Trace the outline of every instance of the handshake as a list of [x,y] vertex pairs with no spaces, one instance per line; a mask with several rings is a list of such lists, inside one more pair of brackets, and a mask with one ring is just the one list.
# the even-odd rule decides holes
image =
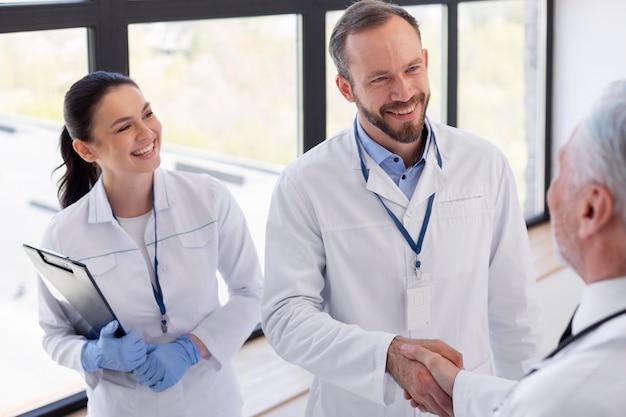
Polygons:
[[455,378],[463,366],[462,355],[450,346],[438,340],[417,340],[396,336],[390,345],[387,358],[387,369],[404,390],[404,398],[410,401],[411,405],[421,411],[447,417],[453,417],[452,391]]
[[194,342],[187,336],[181,336],[172,342],[160,344],[148,344],[141,337],[137,331],[130,331],[123,337],[117,338],[114,334],[118,326],[118,321],[112,321],[102,328],[98,339],[87,341],[83,346],[81,356],[81,362],[84,369],[88,372],[93,372],[102,369],[107,369],[125,372],[131,372],[138,383],[147,386],[155,392],[162,392],[177,383],[188,369],[199,361],[200,353]]

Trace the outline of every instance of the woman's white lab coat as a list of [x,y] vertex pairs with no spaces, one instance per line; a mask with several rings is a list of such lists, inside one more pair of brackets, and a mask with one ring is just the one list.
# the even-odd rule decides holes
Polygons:
[[[168,332],[163,335],[160,325],[160,312],[154,297],[146,264],[134,240],[125,232],[114,218],[100,179],[90,193],[55,216],[44,234],[42,246],[83,262],[88,266],[103,293],[125,329],[139,331],[147,342],[168,342],[183,334],[192,333],[199,337],[211,353],[211,357],[190,368],[176,385],[160,393],[155,393],[145,386],[137,385],[129,374],[111,371],[85,373],[80,363],[81,349],[85,339],[75,334],[71,322],[78,319],[75,311],[56,302],[45,286],[40,284],[40,324],[44,331],[43,346],[54,360],[83,374],[88,385],[88,413],[89,417],[110,416],[181,416],[194,417],[205,415],[229,417],[241,415],[242,398],[231,360],[260,318],[259,307],[262,286],[260,266],[243,214],[230,193],[222,183],[209,176],[157,169],[154,175],[154,189],[158,239],[158,271],[169,322]],[[222,306],[218,298],[217,271],[226,281],[230,296],[228,302]],[[146,226],[145,239],[150,257],[154,257],[154,214]]]
[[[462,353],[466,369],[487,373],[495,371],[502,376],[516,379],[522,375],[521,361],[538,354],[538,315],[528,239],[513,177],[505,157],[493,145],[473,135],[439,124],[433,124],[443,168],[437,165],[435,147],[431,146],[424,169],[410,202],[384,171],[363,151],[363,157],[370,175],[366,185],[360,166],[353,129],[347,129],[308,152],[284,170],[274,192],[267,226],[265,287],[262,308],[264,333],[279,355],[315,374],[306,416],[412,416],[416,413],[402,397],[402,391],[385,370],[388,346],[395,335],[441,339]],[[415,275],[415,255],[374,193],[378,194],[416,240],[425,216],[428,198],[434,192],[436,196],[421,255],[423,279],[431,283],[432,302],[430,324],[408,332],[405,309],[406,285]]]

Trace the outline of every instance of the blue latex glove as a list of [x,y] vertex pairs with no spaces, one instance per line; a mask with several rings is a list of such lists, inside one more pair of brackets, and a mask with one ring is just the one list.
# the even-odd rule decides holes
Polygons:
[[174,341],[169,343],[159,344],[152,345],[148,350],[148,358],[146,362],[138,367],[133,373],[137,382],[143,385],[150,387],[153,391],[158,392],[164,391],[178,382],[189,368],[200,360],[200,353],[194,342],[187,336],[181,336]]
[[110,322],[101,329],[99,339],[87,341],[83,346],[81,356],[81,362],[84,369],[88,372],[93,372],[104,368],[119,371],[132,371],[145,362],[147,358],[147,346],[137,331],[130,331],[124,336],[120,338],[115,336],[115,332],[119,324],[116,320]]

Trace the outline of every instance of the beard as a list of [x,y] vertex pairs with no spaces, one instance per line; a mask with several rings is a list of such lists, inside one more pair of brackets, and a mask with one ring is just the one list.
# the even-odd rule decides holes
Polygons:
[[[414,96],[407,102],[393,102],[382,106],[379,110],[377,114],[367,109],[353,92],[355,103],[359,111],[369,122],[391,138],[401,143],[413,143],[419,140],[421,137],[424,125],[425,115],[430,96],[422,92]],[[421,113],[415,121],[403,123],[399,128],[394,128],[384,120],[384,113],[387,112],[405,108],[422,103],[422,108]]]
[[569,230],[575,230],[572,225],[571,220],[567,217],[567,214],[559,213],[560,216],[553,214],[552,219],[553,224],[552,233],[553,246],[555,250],[555,256],[560,263],[571,268],[576,272],[580,274],[581,259],[579,254],[582,253],[581,245],[575,234],[566,232]]

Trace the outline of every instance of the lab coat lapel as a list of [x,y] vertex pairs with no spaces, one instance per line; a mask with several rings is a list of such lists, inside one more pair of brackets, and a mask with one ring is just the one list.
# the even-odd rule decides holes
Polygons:
[[89,215],[88,221],[91,223],[112,222],[114,219],[113,213],[104,189],[102,176],[101,175],[88,196],[89,200]]
[[419,205],[426,201],[431,195],[441,189],[445,182],[445,176],[442,169],[437,163],[437,159],[433,149],[431,149],[423,171],[419,179],[410,202],[410,205]]
[[[89,223],[112,222],[114,219],[113,213],[107,197],[102,181],[102,175],[94,186],[93,192],[89,196],[90,200],[89,209]],[[168,190],[165,182],[162,170],[160,168],[154,171],[155,208],[158,211],[169,208],[173,200],[175,200],[175,193],[176,191],[174,187]]]
[[168,187],[168,183],[167,185],[164,174],[161,168],[159,168],[154,171],[154,180],[153,184],[154,192],[154,202],[155,208],[157,212],[170,208],[171,204],[176,200],[177,191],[176,187]]
[[366,188],[370,191],[377,194],[382,198],[390,201],[405,208],[409,205],[409,200],[405,195],[382,168],[370,159],[366,165],[369,170],[369,178],[367,182]]
[[[383,169],[369,156],[361,146],[363,161],[367,169],[369,178],[367,179],[366,189],[378,195],[385,200],[387,200],[404,208],[408,206],[409,200]],[[354,135],[354,129],[352,129],[350,135],[352,146],[352,168],[359,171],[359,176],[362,176],[361,169],[360,160]]]

